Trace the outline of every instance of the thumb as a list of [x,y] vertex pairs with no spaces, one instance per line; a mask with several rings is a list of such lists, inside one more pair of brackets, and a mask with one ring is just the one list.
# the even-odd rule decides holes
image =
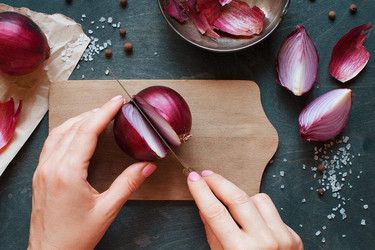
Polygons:
[[115,180],[111,185],[108,190],[101,194],[101,204],[107,208],[107,211],[119,211],[123,205],[130,197],[140,186],[148,176],[152,174],[156,170],[156,165],[152,163],[146,162],[140,162],[131,165],[122,172]]

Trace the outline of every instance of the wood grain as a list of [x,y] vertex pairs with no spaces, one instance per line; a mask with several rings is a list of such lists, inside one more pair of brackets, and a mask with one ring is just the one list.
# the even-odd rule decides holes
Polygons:
[[[120,80],[130,93],[136,93],[148,86],[157,85],[169,86],[181,94],[190,106],[193,117],[192,139],[181,147],[175,148],[176,152],[185,163],[199,172],[205,169],[210,169],[221,174],[242,188],[250,195],[259,192],[261,178],[265,167],[277,149],[278,143],[278,134],[265,115],[261,104],[259,87],[253,81],[227,80]],[[56,127],[69,118],[91,109],[99,107],[112,97],[124,92],[114,80],[96,80],[94,81],[72,81],[56,82],[51,85],[49,100],[49,129]],[[138,191],[133,195],[131,199],[144,200],[191,200],[186,183],[186,178],[182,173],[182,168],[170,153],[166,158],[157,162],[158,168],[154,174],[150,176]],[[106,190],[116,177],[129,165],[135,161],[123,153],[118,147],[113,136],[111,123],[99,138],[97,148],[91,161],[89,171],[89,181],[100,192]]]

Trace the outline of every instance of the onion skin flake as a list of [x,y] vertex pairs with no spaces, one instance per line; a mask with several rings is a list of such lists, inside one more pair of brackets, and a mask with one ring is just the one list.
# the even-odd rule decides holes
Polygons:
[[299,116],[300,137],[305,140],[322,141],[326,141],[334,137],[344,131],[351,110],[353,97],[351,89],[336,89],[328,92],[314,100],[303,109]]
[[317,78],[319,60],[319,56],[316,47],[303,26],[297,25],[296,30],[295,30],[285,38],[279,50],[276,60],[276,68],[278,76],[277,82],[282,86],[293,92],[293,95],[300,96],[309,91],[312,87]]
[[14,101],[12,97],[9,101],[5,102],[0,102],[0,150],[6,146],[13,136],[15,131],[15,124],[18,117],[19,116],[22,109],[22,100],[19,101],[19,104],[17,110],[15,111]]
[[367,34],[362,32],[367,31],[371,28],[371,23],[367,23],[350,30],[347,34],[342,37],[334,47],[332,53],[330,62],[329,67],[330,74],[339,81],[344,83],[352,79],[359,74],[366,65],[369,60],[370,54],[363,45]]

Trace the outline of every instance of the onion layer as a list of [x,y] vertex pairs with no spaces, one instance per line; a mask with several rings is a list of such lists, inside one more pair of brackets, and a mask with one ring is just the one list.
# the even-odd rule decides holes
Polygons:
[[302,139],[318,141],[326,141],[334,137],[343,131],[344,131],[350,112],[352,104],[352,91],[349,89],[335,89],[319,97],[313,101],[303,109],[299,116],[300,135]]
[[[187,103],[177,92],[170,88],[162,86],[153,86],[143,90],[133,97],[134,102],[138,105],[146,116],[147,120],[143,117],[136,108],[133,103],[129,103],[125,104],[115,118],[114,127],[114,132],[116,141],[122,150],[137,160],[145,160],[150,161],[165,157],[167,152],[167,148],[152,127],[153,126],[160,134],[167,143],[174,146],[180,146],[180,144],[190,138],[190,132],[192,124],[192,119],[190,110]],[[153,125],[151,126],[148,124],[147,119]]]
[[50,54],[50,48],[46,37],[39,27],[29,18],[21,14],[14,12],[2,12],[0,15],[0,71],[7,74],[14,75],[22,75],[30,73],[38,68],[43,62],[49,58]]
[[297,25],[296,30],[289,34],[282,44],[278,53],[276,63],[276,67],[278,75],[278,79],[277,82],[282,86],[293,92],[294,95],[299,96],[309,91],[312,87],[317,78],[319,56],[316,48],[314,44],[303,26]]
[[370,54],[363,45],[364,42],[367,35],[367,33],[361,33],[371,28],[371,24],[367,23],[362,25],[355,28],[350,31],[340,39],[333,49],[329,66],[329,70],[331,75],[338,80],[344,83],[350,80],[356,76],[366,65],[369,59]]
[[18,117],[19,116],[22,109],[22,101],[19,101],[19,104],[17,110],[15,111],[14,101],[12,97],[8,102],[0,102],[0,149],[1,149],[6,146],[13,136],[15,131],[15,124]]

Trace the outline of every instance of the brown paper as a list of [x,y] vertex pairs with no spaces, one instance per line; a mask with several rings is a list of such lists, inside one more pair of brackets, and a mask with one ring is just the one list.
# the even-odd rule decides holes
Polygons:
[[0,74],[0,101],[7,101],[13,96],[17,108],[19,100],[23,100],[23,109],[17,121],[15,134],[7,146],[0,151],[0,175],[1,175],[34,130],[47,111],[48,109],[48,93],[51,82],[67,80],[73,71],[90,41],[83,31],[81,25],[61,14],[57,14],[49,15],[32,11],[26,8],[14,8],[4,4],[0,4],[0,12],[7,11],[15,11],[30,17],[40,27],[47,37],[51,50],[51,55],[47,62],[37,70],[25,76],[9,76]]

